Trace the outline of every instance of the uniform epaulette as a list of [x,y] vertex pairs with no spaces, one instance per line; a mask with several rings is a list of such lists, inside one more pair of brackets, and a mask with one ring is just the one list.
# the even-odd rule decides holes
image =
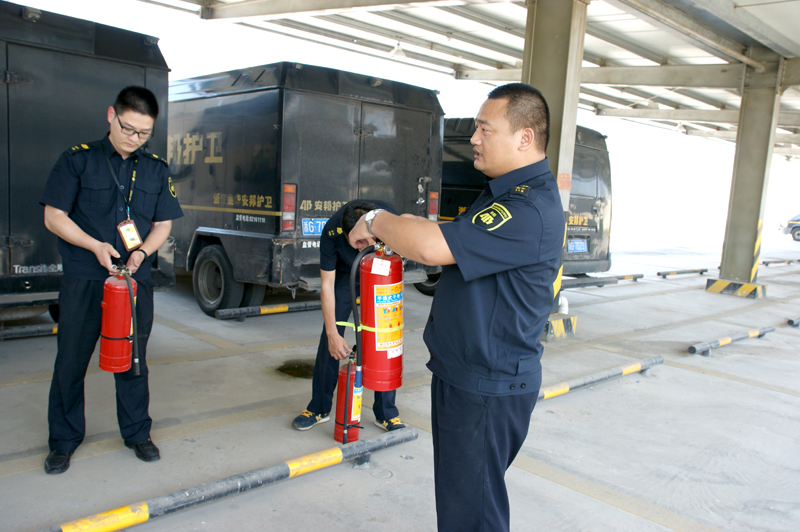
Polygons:
[[91,149],[91,146],[87,144],[80,144],[72,147],[67,151],[70,153],[75,153],[88,150]]
[[147,154],[147,156],[151,157],[163,163],[168,166],[168,162],[166,160],[159,156],[155,154]]
[[530,190],[530,186],[526,185],[515,186],[510,192],[510,195],[516,195],[524,197],[528,197]]

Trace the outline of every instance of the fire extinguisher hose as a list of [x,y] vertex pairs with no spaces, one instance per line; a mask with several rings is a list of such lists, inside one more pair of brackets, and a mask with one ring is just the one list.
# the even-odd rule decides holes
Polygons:
[[129,273],[125,268],[121,271],[125,278],[127,285],[130,302],[132,321],[132,334],[133,338],[132,363],[135,377],[140,375],[138,344],[138,332],[135,297],[133,292],[132,281]]

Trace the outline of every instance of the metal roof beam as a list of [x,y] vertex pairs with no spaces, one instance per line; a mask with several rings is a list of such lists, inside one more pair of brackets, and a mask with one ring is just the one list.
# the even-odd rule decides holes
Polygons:
[[633,102],[614,96],[598,91],[585,87],[581,87],[581,93],[595,98],[615,103],[623,107],[627,108],[634,104]]
[[773,149],[773,154],[777,155],[794,156],[800,156],[800,149],[794,148],[789,148],[777,147]]
[[744,55],[745,47],[741,44],[722,36],[697,22],[679,10],[656,0],[606,0],[609,4],[643,19],[659,28],[665,29],[686,39],[692,44],[716,56],[726,60],[733,59],[740,62],[748,64],[760,72],[764,71],[764,65]]
[[506,22],[476,11],[467,6],[442,6],[436,8],[441,10],[458,16],[471,21],[476,22],[495,30],[503,32],[524,39],[525,35],[523,28],[509,26]]
[[738,106],[729,104],[706,96],[697,91],[688,89],[676,89],[674,93],[687,97],[707,105],[720,109],[732,108],[736,109]]
[[637,102],[630,102],[642,105],[646,105],[651,102],[665,105],[672,108],[678,108],[680,104],[662,96],[650,94],[632,87],[624,86],[618,86],[613,88],[624,94],[630,94],[642,100]]
[[455,32],[446,27],[426,21],[401,11],[379,11],[372,14],[420,29],[450,38],[505,55],[517,59],[522,59],[522,51],[511,48],[483,39],[477,38],[462,32]]
[[669,62],[668,58],[637,44],[631,42],[623,38],[594,27],[587,23],[586,30],[587,34],[644,58],[661,65],[665,65]]
[[[391,46],[362,39],[354,39],[352,36],[332,31],[326,30],[310,25],[289,20],[273,20],[268,22],[269,24],[319,36],[330,39],[353,44],[357,42],[359,46],[385,53],[389,53],[393,47]],[[408,58],[449,69],[455,69],[458,65],[451,62],[437,59],[429,56],[408,51],[403,51]],[[243,24],[248,27],[270,32],[286,34],[299,39],[307,40],[313,42],[321,42],[310,39],[304,39],[300,37],[255,25]],[[339,48],[358,53],[366,53],[344,47]],[[320,44],[334,46],[324,42]]]
[[409,3],[400,2],[393,0],[249,0],[241,2],[202,7],[200,14],[201,18],[210,20],[227,19],[242,19],[256,17],[265,20],[273,18],[283,18],[289,15],[298,14],[312,15],[319,14],[331,14],[357,10],[371,10],[390,9],[429,6],[446,3],[441,0],[421,0]]
[[481,70],[458,70],[455,74],[455,78],[461,80],[486,81],[519,82],[522,74],[522,69],[513,68],[515,69]]
[[[662,65],[671,63],[675,64],[674,62],[654,51],[640,45],[627,40],[621,37],[592,26],[591,23],[587,22],[585,32],[590,35],[641,57]],[[515,1],[513,3],[523,8],[527,9],[525,2]],[[469,10],[469,8],[456,8],[462,10]],[[524,35],[524,29],[520,30]]]
[[677,87],[710,88],[741,88],[744,76],[744,65],[727,65],[676,65],[645,67],[618,67],[586,68],[582,69],[581,82],[614,85],[640,86]]
[[[599,109],[597,115],[655,120],[669,120],[687,122],[738,123],[740,110],[703,110],[681,109],[672,110],[638,109]],[[778,119],[778,126],[800,126],[800,112],[780,112]]]
[[[687,130],[685,135],[694,136],[699,136],[709,138],[713,138],[736,141],[737,131],[717,131],[713,132],[707,131]],[[800,134],[774,134],[774,142],[777,144],[800,144]]]
[[515,66],[510,63],[499,61],[489,58],[423,39],[411,36],[365,23],[339,15],[327,15],[316,17],[317,18],[335,24],[372,34],[398,42],[408,44],[455,57],[459,59],[464,59],[471,62],[497,68],[502,65],[511,66]]
[[[606,85],[673,87],[706,88],[741,88],[744,74],[744,65],[677,65],[646,67],[584,67],[581,71],[581,83],[590,83]],[[519,81],[522,71],[518,69],[505,69],[497,71],[460,71],[455,74],[457,79],[497,81]]]
[[740,8],[730,0],[683,0],[694,6],[710,13],[757,41],[781,55],[785,57],[800,57],[800,45],[779,32],[745,9]]

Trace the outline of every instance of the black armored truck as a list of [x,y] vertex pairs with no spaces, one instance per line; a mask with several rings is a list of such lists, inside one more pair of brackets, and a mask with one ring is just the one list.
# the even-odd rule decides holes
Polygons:
[[[157,38],[6,2],[0,2],[0,65],[5,77],[0,86],[0,321],[28,318],[49,310],[57,322],[57,301],[62,273],[61,259],[57,249],[57,238],[44,227],[42,207],[38,203],[52,167],[62,152],[74,145],[99,139],[109,131],[104,112],[124,86],[136,84],[149,88],[156,96],[162,109],[167,109],[168,68],[158,46]],[[174,284],[171,260],[171,242],[159,251],[153,276],[157,286],[164,287]],[[149,142],[149,150],[163,157],[166,149],[166,120],[156,121],[153,138]]]
[[[315,289],[320,286],[319,241],[324,222],[345,203],[356,198],[376,198],[392,203],[398,210],[437,219],[442,166],[443,112],[434,91],[379,78],[316,66],[283,62],[204,76],[170,83],[167,161],[185,217],[174,222],[175,266],[192,273],[195,298],[203,311],[213,316],[218,310],[259,306],[267,289]],[[405,267],[405,280],[412,283],[425,280],[430,269],[409,261]]]

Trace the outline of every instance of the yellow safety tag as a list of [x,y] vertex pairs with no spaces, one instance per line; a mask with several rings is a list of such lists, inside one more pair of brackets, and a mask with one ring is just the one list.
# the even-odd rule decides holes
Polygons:
[[348,322],[336,322],[336,325],[348,327],[353,329],[357,332],[360,332],[361,330],[365,330],[369,332],[382,333],[393,332],[404,328],[404,323],[396,327],[390,328],[379,328],[367,326],[362,324],[357,328],[356,328],[355,324]]

